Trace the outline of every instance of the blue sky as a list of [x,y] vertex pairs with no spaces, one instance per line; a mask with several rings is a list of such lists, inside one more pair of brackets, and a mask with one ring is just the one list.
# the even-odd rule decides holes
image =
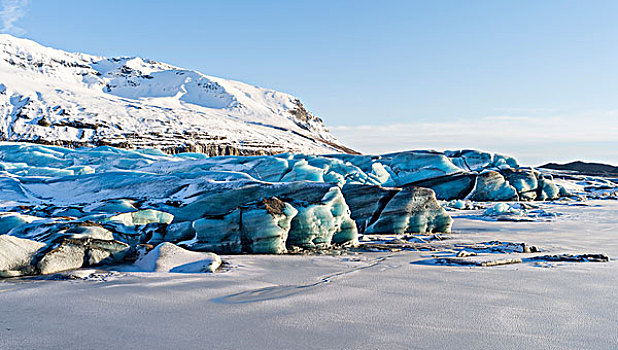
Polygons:
[[526,164],[537,164],[549,160],[563,161],[580,159],[618,163],[618,44],[618,1],[527,0],[449,1],[169,1],[88,1],[0,0],[1,4],[24,4],[22,11],[2,15],[4,30],[57,48],[110,56],[121,55],[142,56],[220,76],[285,91],[299,96],[314,113],[322,117],[342,141],[363,151],[376,152],[423,148],[479,148],[516,155]]

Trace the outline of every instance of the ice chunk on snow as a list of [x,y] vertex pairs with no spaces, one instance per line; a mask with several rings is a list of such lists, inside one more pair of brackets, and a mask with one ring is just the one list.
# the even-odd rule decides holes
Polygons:
[[453,200],[445,204],[448,206],[447,207],[460,210],[470,210],[475,209],[475,206],[472,202],[464,200]]
[[160,244],[150,251],[141,257],[135,262],[134,267],[137,271],[150,272],[194,273],[207,272],[214,272],[221,266],[222,262],[219,256],[213,253],[197,252],[188,251],[171,243],[166,242]]
[[0,277],[12,277],[30,274],[33,273],[33,260],[37,252],[41,249],[46,246],[46,244],[34,241],[6,235],[0,235]]
[[38,268],[41,274],[50,274],[58,272],[81,268],[84,263],[86,252],[86,247],[81,245],[67,244],[63,244],[47,253],[45,255],[38,263]]
[[46,252],[37,264],[38,269],[41,274],[50,274],[69,270],[78,269],[84,266],[91,266],[106,262],[118,262],[123,260],[129,251],[129,245],[118,241],[87,238],[73,238],[71,239],[65,239],[51,250]]
[[461,200],[457,200],[453,202],[451,206],[453,208],[462,210],[466,208],[466,201]]
[[518,206],[514,206],[507,203],[498,203],[484,211],[484,215],[492,216],[505,215],[518,215],[522,216],[525,215],[525,211]]

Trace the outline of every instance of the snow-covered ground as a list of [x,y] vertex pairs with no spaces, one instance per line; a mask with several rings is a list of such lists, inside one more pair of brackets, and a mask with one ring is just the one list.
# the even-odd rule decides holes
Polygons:
[[[506,349],[614,349],[618,343],[618,266],[614,260],[618,257],[618,201],[609,200],[585,202],[563,202],[541,205],[541,209],[558,214],[548,219],[525,222],[495,221],[483,214],[483,209],[453,211],[453,234],[441,236],[443,246],[494,241],[520,243],[537,247],[541,252],[500,254],[481,252],[486,259],[554,254],[606,253],[613,261],[576,263],[540,261],[490,267],[441,266],[421,263],[438,256],[452,254],[447,251],[393,251],[371,252],[364,250],[318,255],[223,255],[224,267],[215,274],[122,273],[102,271],[85,279],[53,280],[46,278],[0,280],[0,348],[142,348],[297,349],[454,349],[481,348]],[[89,276],[93,271],[81,271],[80,276]]]

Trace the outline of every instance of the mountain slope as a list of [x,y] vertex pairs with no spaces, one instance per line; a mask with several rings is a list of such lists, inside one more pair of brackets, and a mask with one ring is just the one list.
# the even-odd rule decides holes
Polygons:
[[195,151],[212,155],[255,154],[270,154],[288,151],[310,153],[354,152],[341,144],[329,133],[321,120],[306,110],[298,98],[291,95],[238,82],[210,76],[150,60],[133,57],[110,58],[62,51],[42,46],[32,41],[0,34],[0,140],[25,141],[68,146],[109,145],[126,148],[159,148],[166,152]]
[[615,166],[599,163],[593,163],[578,161],[565,164],[550,163],[540,166],[540,168],[565,171],[573,171],[584,174],[599,175],[618,175],[618,167],[613,167]]

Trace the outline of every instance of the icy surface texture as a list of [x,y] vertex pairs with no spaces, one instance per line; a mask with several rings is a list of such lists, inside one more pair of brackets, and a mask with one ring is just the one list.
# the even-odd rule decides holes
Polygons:
[[505,169],[502,173],[505,178],[509,183],[509,184],[515,188],[521,200],[534,200],[538,198],[537,193],[539,190],[539,178],[540,176],[538,172],[532,170],[516,169]]
[[360,232],[367,233],[388,233],[395,234],[414,233],[449,232],[452,221],[450,217],[439,205],[436,200],[434,192],[428,189],[415,187],[393,188],[355,184],[346,184],[342,189],[345,198],[349,205],[354,219]]
[[436,199],[464,199],[480,201],[549,200],[574,191],[555,184],[551,174],[525,168],[511,168],[517,163],[509,158],[475,151],[455,152],[414,151],[380,155],[325,155],[281,154],[274,156],[232,157],[208,157],[193,153],[168,155],[152,150],[133,151],[108,147],[71,149],[22,143],[2,142],[0,149],[0,233],[44,243],[48,250],[37,265],[38,270],[48,272],[74,268],[82,260],[82,267],[117,261],[113,252],[94,247],[92,241],[124,245],[133,251],[140,245],[156,246],[164,242],[171,242],[189,250],[225,253],[268,253],[277,254],[299,249],[319,249],[357,242],[359,233],[389,234],[449,232],[452,220]]
[[446,151],[445,155],[450,158],[455,165],[463,169],[474,171],[480,171],[489,168],[518,168],[519,165],[516,159],[508,156],[473,150],[460,150],[456,151]]
[[350,211],[340,190],[338,187],[331,187],[323,196],[319,202],[315,203],[306,202],[298,206],[298,213],[292,220],[288,241],[288,245],[292,246],[309,247],[316,247],[329,246],[331,242],[338,243],[356,243],[357,231],[356,225],[350,216]]
[[377,220],[366,229],[366,233],[376,234],[377,233],[417,233],[450,232],[452,219],[436,201],[434,192],[430,189],[414,187],[406,187],[394,195],[394,196],[382,210]]
[[468,197],[470,200],[479,201],[509,201],[518,199],[518,194],[516,189],[512,186],[509,183],[499,172],[494,171],[482,172],[477,177],[475,187]]
[[21,214],[17,213],[5,213],[0,215],[0,234],[4,235],[9,233],[13,228],[27,224],[39,218]]
[[[448,200],[465,198],[469,196],[477,200],[551,200],[559,197],[560,191],[551,178],[532,169],[517,167],[517,162],[509,157],[476,151],[437,152],[431,151],[413,151],[375,156],[368,156],[339,154],[327,155],[280,154],[275,156],[235,157],[205,157],[199,154],[187,153],[171,156],[150,150],[132,151],[105,146],[89,149],[70,149],[26,144],[2,143],[0,147],[0,166],[9,176],[0,179],[7,195],[16,199],[27,199],[28,195],[17,178],[30,177],[61,178],[67,176],[79,176],[85,184],[90,174],[93,187],[100,183],[102,174],[107,174],[109,181],[135,181],[139,177],[145,178],[164,175],[187,178],[203,176],[222,181],[241,179],[277,182],[309,181],[341,185],[348,184],[364,184],[391,187],[418,186],[434,189],[438,199]],[[96,210],[100,212],[114,212],[117,206],[130,208],[134,205],[129,198],[117,198]]]

